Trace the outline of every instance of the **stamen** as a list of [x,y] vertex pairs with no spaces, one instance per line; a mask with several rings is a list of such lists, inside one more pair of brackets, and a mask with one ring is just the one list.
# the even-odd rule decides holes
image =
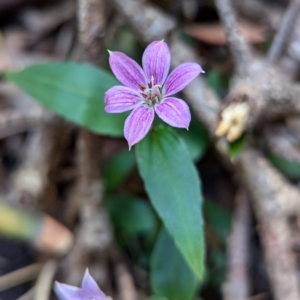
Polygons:
[[150,107],[152,107],[156,104],[160,103],[160,101],[162,97],[162,86],[160,85],[155,85],[154,79],[153,75],[151,78],[151,82],[148,83],[148,88],[143,89],[143,92],[140,93],[141,97],[145,100],[142,100],[144,104],[145,104]]
[[151,76],[151,84],[153,88],[155,86],[154,82],[154,78],[155,77]]

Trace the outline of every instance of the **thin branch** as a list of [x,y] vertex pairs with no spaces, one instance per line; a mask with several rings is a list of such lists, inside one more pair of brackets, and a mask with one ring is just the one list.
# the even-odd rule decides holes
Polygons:
[[267,210],[270,215],[283,217],[286,216],[292,216],[299,211],[300,195],[299,189],[294,185],[288,182],[286,178],[278,171],[257,151],[250,150],[243,151],[237,163],[239,168],[241,166],[243,179],[247,187],[254,199],[258,199],[264,205],[264,209]]
[[236,194],[236,205],[233,222],[231,233],[227,244],[228,270],[226,281],[224,288],[224,300],[247,300],[249,297],[249,282],[250,280],[248,272],[248,264],[250,252],[250,237],[251,215],[250,202],[245,191],[241,190]]
[[275,30],[279,27],[282,17],[281,9],[279,7],[268,5],[270,3],[259,0],[253,0],[249,1],[241,0],[233,0],[234,6],[241,16],[251,20],[252,21],[264,26],[271,30]]
[[44,55],[45,54],[37,54],[33,55],[21,53],[16,53],[11,50],[1,49],[0,52],[0,74],[2,74],[9,71],[15,71],[19,69],[22,69],[31,65],[34,64],[45,62],[53,61],[57,60],[52,57]]
[[294,29],[294,25],[296,22],[300,12],[300,1],[298,0],[290,0],[289,6],[288,7],[283,17],[283,19],[280,27],[277,33],[269,50],[268,55],[268,59],[270,63],[274,63],[278,61],[280,58],[285,48],[287,41],[291,36]]
[[33,300],[48,300],[51,292],[53,279],[56,271],[57,269],[57,265],[56,261],[50,260],[44,265],[38,277],[35,287]]
[[[84,269],[88,266],[95,269],[95,279],[100,282],[102,286],[108,283],[107,269],[107,260],[108,250],[112,243],[113,239],[113,235],[107,214],[103,206],[104,185],[101,174],[102,163],[101,158],[101,154],[103,143],[103,138],[85,129],[81,129],[78,136],[77,145],[78,181],[70,198],[69,206],[72,210],[71,217],[78,215],[80,221],[77,231],[77,240],[73,249],[67,259],[69,267],[67,277],[67,281],[72,282],[78,282]],[[106,28],[107,10],[107,2],[104,0],[78,0],[79,49],[80,51],[80,60],[89,62],[100,66],[103,64],[104,52],[104,36]]]
[[[259,231],[265,254],[266,264],[275,300],[284,300],[282,299],[296,300],[300,300],[300,292],[298,282],[298,276],[296,264],[296,260],[291,248],[291,234],[286,215],[282,214],[284,209],[286,209],[285,205],[290,206],[290,195],[294,193],[300,193],[293,187],[283,183],[284,179],[279,176],[276,171],[272,169],[258,153],[249,149],[242,152],[239,162],[239,165],[242,176],[247,188],[251,193],[253,197],[255,213],[258,219],[259,227]],[[299,196],[293,200],[299,202]],[[258,177],[253,179],[253,175]]]
[[[296,300],[300,300],[300,293],[298,281],[298,273],[296,260],[291,248],[291,235],[287,220],[284,218],[266,218],[264,211],[260,211],[259,232],[262,242],[264,250],[267,269],[275,300],[284,300],[282,299]],[[259,214],[260,208],[257,208],[257,214]]]
[[16,299],[19,300],[31,300],[33,299],[35,290],[35,286],[33,286],[33,287],[21,296],[18,298]]
[[101,177],[101,154],[102,144],[103,138],[95,135],[85,130],[81,130],[78,143],[78,155],[79,171],[78,194],[81,198],[80,209],[80,217],[82,224],[82,242],[87,252],[92,251],[96,251],[99,256],[104,255],[105,252],[111,244],[113,239],[112,230],[108,220],[108,217],[103,206],[103,200],[104,186]]
[[120,299],[125,300],[137,300],[138,298],[137,292],[135,287],[134,284],[133,279],[125,264],[121,262],[117,262],[115,271],[117,280],[120,297]]
[[[104,188],[101,176],[101,154],[103,139],[98,135],[96,135],[84,129],[81,129],[78,142],[78,157],[79,179],[78,186],[80,195],[82,195],[80,216],[82,223],[82,230],[85,230],[83,242],[88,251],[97,251],[99,256],[103,255],[113,240],[112,231],[103,204],[103,198]],[[79,5],[78,9],[79,21],[80,45],[82,55],[80,60],[86,60],[98,65],[102,65],[104,56],[104,33],[106,29],[107,9],[106,0],[79,0]]]
[[[28,139],[26,150],[23,154],[23,162],[13,175],[13,179],[14,189],[12,189],[10,195],[8,196],[9,200],[15,203],[22,203],[23,206],[35,207],[39,207],[50,213],[54,213],[56,210],[56,199],[51,181],[48,175],[56,169],[62,157],[64,147],[65,147],[69,137],[68,134],[68,128],[64,126],[64,122],[48,113],[47,116],[47,122],[44,122],[42,126],[31,133]],[[48,190],[53,190],[51,195]]]
[[300,164],[300,159],[299,138],[291,130],[282,124],[272,125],[267,127],[264,131],[264,135],[262,139],[269,152],[275,155],[283,158],[287,160],[295,163]]
[[38,274],[44,265],[40,263],[36,263],[31,265],[30,265],[12,272],[5,275],[0,276],[0,291],[3,291],[26,282],[28,282],[36,278]]
[[112,0],[120,15],[123,15],[128,23],[133,27],[135,32],[144,43],[149,43],[155,40],[167,39],[170,34],[175,28],[175,20],[169,15],[162,13],[164,12],[152,5],[140,0]]
[[248,75],[250,61],[251,59],[251,52],[249,46],[244,37],[239,29],[237,21],[236,16],[233,10],[231,0],[215,0],[215,3],[226,33],[228,41],[233,57],[235,63],[236,69],[239,74],[244,76]]
[[49,120],[49,112],[43,107],[32,100],[29,96],[25,94],[12,83],[10,82],[4,82],[0,84],[0,95],[2,99],[8,100],[12,107],[8,108],[1,109],[0,116],[0,138],[4,138],[18,133],[31,130],[38,127],[43,124]]
[[104,51],[105,51],[103,40],[105,34],[107,14],[108,14],[106,2],[103,0],[78,0],[78,21],[79,37],[80,59],[83,61],[87,61],[100,66],[103,64]]

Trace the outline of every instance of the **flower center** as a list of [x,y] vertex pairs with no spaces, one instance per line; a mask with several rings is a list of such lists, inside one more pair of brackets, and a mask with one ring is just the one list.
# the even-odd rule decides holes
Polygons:
[[149,107],[152,107],[156,104],[160,103],[160,102],[162,99],[162,86],[160,85],[155,84],[155,82],[153,77],[152,75],[151,81],[152,82],[148,83],[148,88],[141,86],[141,99],[143,103],[144,104]]

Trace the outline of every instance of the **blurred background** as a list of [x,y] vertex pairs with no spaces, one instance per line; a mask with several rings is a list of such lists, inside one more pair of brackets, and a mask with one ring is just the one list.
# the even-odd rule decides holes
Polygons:
[[[102,47],[97,48],[85,33],[84,24],[79,25],[80,11],[88,1],[62,0],[0,0],[0,259],[0,300],[29,299],[56,299],[51,290],[54,279],[78,286],[86,266],[104,291],[114,299],[126,300],[151,299],[187,300],[192,299],[263,300],[274,299],[264,259],[264,246],[258,233],[259,223],[244,192],[237,183],[238,173],[231,170],[215,150],[215,140],[195,117],[188,132],[178,131],[187,144],[202,181],[206,250],[206,268],[204,280],[200,283],[191,274],[167,233],[160,230],[161,222],[150,204],[136,165],[134,149],[129,152],[125,139],[96,135],[52,113],[21,90],[4,76],[6,72],[17,71],[38,63],[61,61],[85,61],[110,71],[106,49],[122,51],[140,63],[145,44],[122,12],[121,1],[98,1],[94,8],[102,10],[96,23],[100,20],[103,27],[96,35],[102,42]],[[198,57],[205,72],[202,79],[222,99],[227,95],[234,68],[225,33],[213,0],[149,0],[134,2],[155,8],[164,16],[172,18],[181,41],[193,50]],[[288,6],[289,0],[233,0],[240,30],[258,57],[265,58]],[[254,143],[266,157],[271,166],[280,172],[286,182],[296,187],[300,179],[300,163],[286,152],[286,148],[275,153],[253,131]],[[300,20],[291,24],[295,29],[285,46],[285,53],[277,63],[294,80],[299,80],[300,42]],[[290,222],[293,234],[292,253],[298,265],[300,249],[299,215]],[[248,298],[232,297],[225,288],[234,282],[237,291],[240,286],[247,291]],[[229,235],[235,230],[240,231],[241,239],[237,238],[238,246],[230,244]],[[231,144],[231,154],[234,158],[239,153],[241,141]],[[297,153],[299,152],[299,138],[294,136]],[[146,11],[138,11],[142,18]],[[156,293],[164,296],[151,298]]]

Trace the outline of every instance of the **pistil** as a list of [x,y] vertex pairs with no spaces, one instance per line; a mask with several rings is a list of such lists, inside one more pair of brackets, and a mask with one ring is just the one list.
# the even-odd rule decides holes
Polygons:
[[161,86],[159,85],[154,85],[154,79],[152,78],[151,82],[148,84],[149,88],[142,89],[141,95],[143,99],[143,103],[150,107],[152,107],[156,104],[159,104],[162,98],[161,91]]

